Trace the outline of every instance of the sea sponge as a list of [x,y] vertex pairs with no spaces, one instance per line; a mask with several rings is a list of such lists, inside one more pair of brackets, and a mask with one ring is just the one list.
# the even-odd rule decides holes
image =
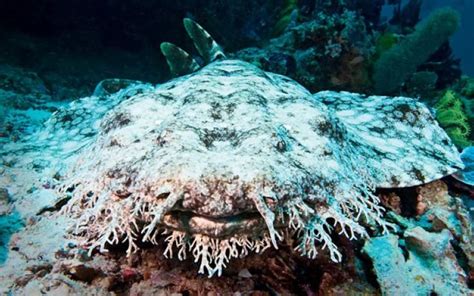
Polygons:
[[405,39],[384,53],[375,64],[373,77],[375,86],[375,93],[380,94],[389,94],[397,91],[402,84],[412,73],[416,72],[418,66],[427,61],[432,54],[456,31],[459,26],[460,20],[459,14],[454,10],[449,8],[444,8],[434,12],[423,22],[418,25],[413,33],[405,37]]
[[469,141],[470,128],[467,117],[463,108],[463,103],[457,94],[451,90],[447,90],[435,106],[436,110],[436,117],[440,124],[446,131],[456,146],[460,148],[464,148],[472,144],[470,140]]
[[375,57],[379,57],[385,52],[392,48],[393,46],[397,44],[398,40],[398,38],[395,34],[387,32],[388,33],[384,33],[378,37],[375,46]]

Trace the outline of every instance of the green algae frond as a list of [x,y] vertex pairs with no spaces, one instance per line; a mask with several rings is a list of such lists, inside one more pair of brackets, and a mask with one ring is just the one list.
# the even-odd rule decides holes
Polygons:
[[436,110],[436,117],[440,124],[446,131],[456,146],[460,148],[464,148],[472,144],[469,139],[469,135],[471,131],[468,121],[468,118],[463,108],[463,103],[457,94],[451,90],[447,90],[435,106]]

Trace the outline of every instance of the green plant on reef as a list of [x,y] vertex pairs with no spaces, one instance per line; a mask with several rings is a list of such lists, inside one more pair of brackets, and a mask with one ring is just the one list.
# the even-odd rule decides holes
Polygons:
[[462,149],[473,144],[469,139],[470,128],[466,114],[463,108],[463,104],[459,96],[453,90],[447,90],[445,94],[441,98],[435,105],[436,110],[436,117],[440,124],[446,131],[456,146]]
[[297,9],[297,0],[284,0],[283,6],[279,13],[279,16],[277,21],[274,27],[273,34],[273,36],[279,36],[286,29],[289,24],[291,20],[292,14],[295,9]]
[[385,33],[384,33],[378,37],[375,46],[375,56],[373,57],[377,58],[380,57],[383,53],[390,49],[395,45],[396,45],[398,41],[398,37],[393,33],[387,32]]
[[390,94],[396,92],[407,78],[416,71],[418,66],[426,62],[429,58],[442,44],[446,42],[459,26],[460,20],[459,14],[455,10],[448,8],[444,8],[434,12],[423,22],[418,25],[413,33],[407,36],[397,44],[382,54],[375,64],[373,78],[375,86],[375,92],[378,94]]

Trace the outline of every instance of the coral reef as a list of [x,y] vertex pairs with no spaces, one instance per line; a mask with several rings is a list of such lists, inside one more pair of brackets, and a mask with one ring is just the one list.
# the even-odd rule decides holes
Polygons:
[[459,25],[459,16],[457,12],[451,9],[447,8],[434,12],[424,21],[417,26],[414,32],[407,36],[396,45],[382,55],[375,64],[373,77],[375,90],[376,94],[390,94],[396,92],[407,78],[416,71],[418,67],[429,59],[431,55],[437,51],[457,29]]
[[[453,86],[460,94],[460,98],[463,104],[464,110],[468,118],[469,126],[474,127],[474,79],[466,76],[465,76],[460,79],[458,84]],[[471,132],[470,140],[474,142],[474,133]]]
[[370,30],[375,30],[379,28],[380,22],[381,12],[382,8],[386,1],[384,0],[347,0],[345,2],[349,10],[357,11],[365,20],[365,26]]
[[438,80],[438,76],[435,72],[427,71],[420,71],[413,74],[405,84],[404,88],[404,92],[413,97],[421,97],[425,102],[431,100],[436,97],[436,85]]
[[[474,98],[474,78],[469,78],[471,77],[464,76],[461,81],[460,83],[462,84],[461,89],[461,94],[468,97],[473,98]],[[470,112],[473,114],[474,114],[474,112]]]
[[448,229],[438,233],[431,233],[418,226],[404,230],[403,236],[406,244],[403,251],[399,246],[399,238],[395,235],[377,237],[365,243],[364,250],[373,262],[374,266],[374,271],[380,283],[382,294],[391,295],[412,295],[414,291],[418,295],[429,295],[433,293],[440,295],[448,295],[455,291],[461,295],[470,293],[465,284],[466,275],[455,259],[455,253],[450,243],[452,237]]
[[333,4],[326,3],[308,16],[303,15],[300,20],[291,26],[281,35],[270,40],[264,48],[245,48],[230,56],[250,62],[266,70],[286,75],[296,80],[312,91],[316,91],[324,89],[343,89],[351,91],[361,91],[369,89],[370,83],[367,62],[373,50],[373,34],[368,32],[364,19],[357,11],[347,9],[344,5],[334,9]]

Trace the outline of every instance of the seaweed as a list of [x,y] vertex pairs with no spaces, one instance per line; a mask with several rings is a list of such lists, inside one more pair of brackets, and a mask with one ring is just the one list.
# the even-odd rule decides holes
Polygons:
[[456,146],[462,149],[473,144],[469,139],[471,130],[468,122],[468,118],[464,110],[463,103],[457,93],[452,90],[447,90],[440,100],[436,103],[435,107],[437,111],[436,113],[436,117],[440,124],[446,131]]

